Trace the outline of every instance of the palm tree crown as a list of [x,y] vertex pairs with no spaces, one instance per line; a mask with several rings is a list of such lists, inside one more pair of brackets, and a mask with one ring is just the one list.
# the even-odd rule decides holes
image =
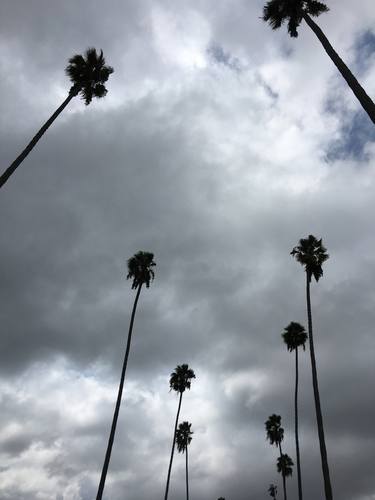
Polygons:
[[298,33],[297,29],[302,22],[304,14],[307,14],[316,17],[322,13],[328,11],[329,9],[324,3],[314,0],[268,0],[263,9],[263,20],[269,23],[272,29],[279,29],[286,20],[288,23],[288,31],[291,37],[298,37]]
[[284,434],[284,430],[281,426],[281,415],[272,414],[265,423],[266,431],[266,436],[269,441],[271,445],[275,445],[278,446],[283,440]]
[[268,491],[271,497],[275,499],[276,499],[277,491],[277,486],[273,484],[269,484],[271,485],[269,486]]
[[291,254],[300,264],[304,266],[310,282],[313,275],[317,282],[323,275],[322,265],[329,257],[325,248],[322,243],[322,239],[318,240],[315,236],[309,234],[308,238],[299,240],[299,245],[295,246],[291,252]]
[[298,323],[292,321],[284,330],[282,336],[287,347],[288,351],[292,351],[302,346],[305,351],[305,344],[307,340],[307,334],[304,327]]
[[96,49],[91,47],[86,50],[84,56],[77,54],[69,59],[69,63],[65,70],[73,85],[70,92],[75,95],[79,93],[84,100],[86,105],[90,104],[93,97],[101,98],[107,94],[107,90],[104,84],[108,80],[109,76],[114,71],[112,67],[105,65],[105,61],[102,50],[97,54]]
[[292,475],[293,470],[292,468],[294,464],[291,458],[286,454],[282,454],[279,458],[278,456],[277,465],[277,472],[282,473],[283,477],[287,477]]
[[145,284],[148,289],[151,281],[153,281],[155,275],[152,268],[157,264],[153,261],[154,255],[153,253],[140,251],[127,261],[128,269],[127,279],[133,279],[132,285],[132,289],[136,289],[140,285]]
[[184,421],[184,422],[180,424],[178,430],[177,428],[176,437],[176,442],[178,451],[184,453],[188,446],[191,442],[193,433],[191,430],[191,426],[192,424],[186,421]]
[[170,389],[182,393],[187,389],[190,389],[192,379],[195,378],[195,374],[193,370],[189,368],[187,364],[183,364],[177,366],[173,372],[170,377]]

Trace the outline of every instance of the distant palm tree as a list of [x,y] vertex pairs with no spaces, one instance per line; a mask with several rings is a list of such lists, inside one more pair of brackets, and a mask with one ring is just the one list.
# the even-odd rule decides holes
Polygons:
[[137,290],[131,315],[125,354],[120,380],[117,399],[108,443],[100,481],[97,494],[96,500],[101,500],[103,493],[115,435],[116,428],[120,407],[127,366],[130,349],[133,326],[139,297],[143,285],[149,288],[151,282],[154,278],[154,272],[152,268],[156,265],[153,260],[154,256],[153,253],[140,251],[127,261],[128,270],[127,279],[132,279],[132,289]]
[[326,500],[332,500],[333,497],[331,484],[324,432],[323,420],[320,401],[313,337],[312,319],[310,293],[310,285],[313,276],[317,282],[323,275],[322,265],[329,257],[325,248],[322,243],[322,239],[319,240],[310,234],[307,239],[299,239],[299,244],[293,248],[291,254],[300,264],[304,266],[306,274],[306,293],[309,343],[312,372],[312,377],[319,441]]
[[277,498],[277,486],[273,484],[270,484],[269,489],[268,487],[268,491],[271,497],[275,499]]
[[307,340],[307,334],[304,327],[298,323],[292,321],[284,330],[282,336],[289,352],[295,350],[295,368],[296,372],[295,387],[295,430],[296,450],[297,464],[298,486],[299,500],[303,499],[301,474],[299,445],[298,424],[298,381],[299,377],[298,366],[298,347],[302,347],[305,351],[305,344]]
[[176,442],[178,451],[182,453],[186,452],[186,461],[185,465],[186,473],[186,496],[187,500],[189,500],[189,491],[188,468],[188,446],[192,439],[191,423],[185,421],[180,424],[177,430],[176,435]]
[[178,408],[175,422],[171,454],[168,470],[166,486],[165,495],[164,500],[167,500],[168,496],[171,471],[174,453],[176,438],[177,428],[181,406],[182,396],[186,389],[190,390],[191,384],[191,380],[195,378],[195,374],[193,370],[189,368],[188,364],[183,364],[177,366],[173,372],[170,377],[170,389],[180,393]]
[[105,65],[105,61],[102,50],[98,54],[95,48],[88,48],[84,56],[77,54],[69,59],[69,63],[65,70],[70,79],[73,84],[70,89],[67,97],[60,106],[45,123],[22,152],[4,172],[0,177],[0,188],[2,187],[34,147],[42,136],[74,97],[80,94],[84,100],[86,105],[90,104],[93,97],[102,98],[107,94],[107,90],[104,84],[113,72],[113,68]]
[[319,1],[313,0],[268,0],[263,9],[263,20],[269,23],[273,29],[278,29],[286,20],[288,23],[288,31],[291,37],[298,37],[298,29],[303,19],[315,34],[321,43],[326,52],[342,75],[365,111],[375,124],[375,104],[362,87],[349,69],[334,49],[320,27],[313,21],[312,17],[316,17],[329,10],[325,4]]
[[292,475],[292,466],[294,465],[292,459],[286,454],[282,454],[277,460],[277,471],[282,474],[282,475],[284,481],[286,477],[288,477]]
[[[272,414],[265,423],[266,431],[266,437],[269,441],[271,445],[274,445],[279,448],[280,458],[283,455],[282,450],[281,443],[284,437],[284,430],[281,426],[281,415]],[[284,474],[282,475],[283,481],[283,486],[284,500],[287,500],[286,483]]]

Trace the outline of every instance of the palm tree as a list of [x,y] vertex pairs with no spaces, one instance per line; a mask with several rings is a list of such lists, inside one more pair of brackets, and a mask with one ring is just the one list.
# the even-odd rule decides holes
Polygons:
[[136,294],[131,315],[126,348],[120,380],[117,399],[108,443],[97,494],[96,500],[101,500],[103,493],[114,440],[117,422],[120,408],[123,389],[129,354],[134,321],[139,297],[143,284],[149,289],[151,281],[154,279],[154,272],[152,268],[156,265],[153,260],[154,256],[153,253],[140,251],[127,261],[128,270],[127,279],[132,279],[132,289],[136,290]]
[[[279,448],[280,458],[283,455],[282,450],[281,443],[284,437],[284,430],[281,426],[281,415],[272,414],[265,423],[266,431],[266,437],[269,441],[271,445],[274,445]],[[283,481],[283,486],[284,500],[287,500],[286,483],[284,474],[282,475]]]
[[271,497],[275,499],[276,499],[277,495],[277,486],[273,484],[270,484],[269,489],[268,487],[268,491]]
[[263,9],[263,20],[269,23],[273,29],[278,29],[286,20],[288,23],[288,31],[291,37],[298,37],[298,32],[297,30],[303,19],[315,34],[321,43],[326,52],[342,75],[365,111],[375,124],[375,104],[365,91],[347,66],[334,49],[320,27],[313,21],[312,17],[316,17],[329,10],[325,4],[319,1],[313,0],[268,0]]
[[90,104],[93,97],[102,98],[107,94],[107,90],[104,84],[113,72],[113,68],[105,65],[105,61],[102,50],[98,54],[95,48],[88,48],[84,56],[77,54],[69,59],[69,63],[65,70],[73,85],[70,89],[66,98],[60,106],[45,123],[26,147],[7,169],[3,173],[0,177],[0,188],[1,188],[35,146],[42,136],[74,97],[80,94],[84,100],[86,105]]
[[175,444],[176,440],[177,426],[181,407],[182,396],[186,389],[190,390],[191,384],[191,380],[195,378],[195,374],[193,370],[189,368],[188,364],[183,364],[177,366],[170,376],[170,390],[174,389],[173,390],[180,394],[178,408],[175,422],[171,454],[168,470],[166,486],[165,495],[164,500],[167,500],[168,496],[171,471],[174,453]]
[[323,475],[326,500],[332,500],[333,497],[328,462],[324,432],[323,420],[320,401],[317,372],[314,348],[313,335],[311,306],[310,293],[310,285],[313,276],[317,283],[323,275],[322,265],[329,257],[322,243],[322,239],[318,240],[313,235],[309,235],[308,238],[299,240],[299,244],[293,248],[291,254],[300,264],[304,266],[306,274],[306,295],[308,323],[308,333],[310,352],[312,371],[312,378],[319,440]]
[[286,477],[288,477],[292,475],[292,466],[294,465],[292,459],[286,454],[282,454],[277,460],[277,471],[282,474],[282,475],[284,481]]
[[187,500],[189,500],[189,492],[188,469],[188,446],[192,439],[191,423],[185,421],[180,424],[176,433],[176,442],[178,451],[183,453],[186,452],[186,462],[185,466],[186,470],[186,496]]
[[297,464],[298,486],[299,500],[303,499],[300,460],[299,444],[298,425],[298,381],[299,377],[298,366],[298,347],[302,347],[305,351],[305,344],[307,340],[307,334],[304,327],[298,323],[292,321],[284,330],[282,336],[287,347],[288,351],[292,352],[294,350],[296,355],[295,358],[295,368],[296,372],[295,387],[295,430],[296,450]]

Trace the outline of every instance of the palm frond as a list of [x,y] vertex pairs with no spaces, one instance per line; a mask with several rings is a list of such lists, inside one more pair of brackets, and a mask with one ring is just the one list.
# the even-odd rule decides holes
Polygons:
[[288,351],[292,351],[302,346],[305,351],[305,344],[307,340],[307,334],[304,327],[300,324],[295,322],[291,322],[284,330],[282,337],[284,341],[287,346]]
[[285,477],[292,476],[293,471],[292,466],[293,468],[294,464],[291,458],[286,454],[282,454],[277,460],[277,471],[283,475]]
[[127,279],[132,279],[132,289],[136,289],[140,285],[145,284],[148,289],[151,282],[154,280],[155,274],[152,268],[156,265],[154,261],[154,254],[149,252],[140,251],[129,259],[127,263],[128,270]]
[[272,414],[265,423],[266,433],[266,439],[268,439],[271,445],[279,446],[279,444],[283,441],[284,435],[284,430],[281,426],[281,415]]
[[192,424],[186,421],[184,421],[184,422],[180,424],[176,432],[176,442],[179,453],[180,452],[184,453],[191,442],[193,433],[191,430],[191,426]]
[[181,393],[188,389],[190,390],[191,384],[191,379],[196,378],[194,372],[187,364],[183,364],[177,366],[174,371],[170,377],[170,389],[175,391]]
[[292,249],[291,254],[302,265],[303,265],[310,281],[313,275],[317,282],[323,275],[322,264],[330,257],[322,243],[322,239],[318,240],[315,236],[309,234],[308,238],[302,239],[299,240],[299,244]]
[[268,0],[263,8],[263,12],[262,19],[270,25],[272,29],[279,29],[286,21],[289,35],[292,37],[298,37],[298,29],[302,21],[305,14],[309,14],[313,16],[317,16],[329,9],[323,3],[316,0]]
[[108,94],[104,84],[113,72],[113,68],[105,65],[105,61],[102,50],[98,53],[95,48],[90,47],[85,52],[84,56],[77,54],[70,58],[65,71],[73,84],[73,88],[79,92],[84,100],[86,105],[90,104],[93,97],[101,98]]

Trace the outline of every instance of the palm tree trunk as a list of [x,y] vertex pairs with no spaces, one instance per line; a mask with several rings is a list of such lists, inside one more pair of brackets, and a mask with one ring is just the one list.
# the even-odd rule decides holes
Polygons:
[[188,444],[186,447],[186,496],[187,500],[189,500],[189,486],[188,469]]
[[303,500],[302,487],[301,473],[300,460],[299,442],[298,427],[298,382],[299,378],[298,363],[298,346],[295,350],[296,352],[296,371],[295,394],[295,429],[296,451],[297,468],[298,484],[298,490],[299,500]]
[[310,352],[312,371],[312,376],[313,388],[315,403],[316,415],[321,457],[322,467],[326,500],[332,500],[333,498],[329,470],[327,454],[325,440],[322,414],[321,409],[316,364],[313,339],[312,319],[310,293],[310,287],[311,275],[306,272],[306,292],[307,304],[308,324],[308,328]]
[[375,104],[365,91],[353,74],[334,49],[321,29],[306,12],[303,15],[304,20],[313,31],[321,43],[326,52],[329,56],[359,101],[361,105],[375,125]]
[[69,103],[77,94],[78,90],[72,87],[70,91],[68,96],[61,105],[45,123],[22,152],[13,162],[3,173],[0,177],[0,188],[6,183],[9,178],[14,172],[34,147],[42,136],[59,115],[65,108]]
[[103,494],[111,453],[114,440],[117,422],[120,408],[123,389],[131,342],[132,333],[135,315],[138,301],[142,286],[141,282],[138,287],[133,306],[129,328],[125,355],[121,375],[117,399],[108,443],[103,468],[96,498],[96,500],[101,500]]
[[[284,500],[287,500],[286,481],[286,480],[284,472],[282,471],[283,489],[284,496]],[[279,443],[280,458],[281,456],[282,458],[282,452],[281,443]]]
[[180,395],[178,409],[176,417],[174,431],[172,447],[170,461],[168,471],[166,487],[164,500],[167,500],[168,496],[169,489],[170,477],[173,459],[175,446],[176,434],[179,417],[181,407],[182,397],[183,392],[180,392]]

